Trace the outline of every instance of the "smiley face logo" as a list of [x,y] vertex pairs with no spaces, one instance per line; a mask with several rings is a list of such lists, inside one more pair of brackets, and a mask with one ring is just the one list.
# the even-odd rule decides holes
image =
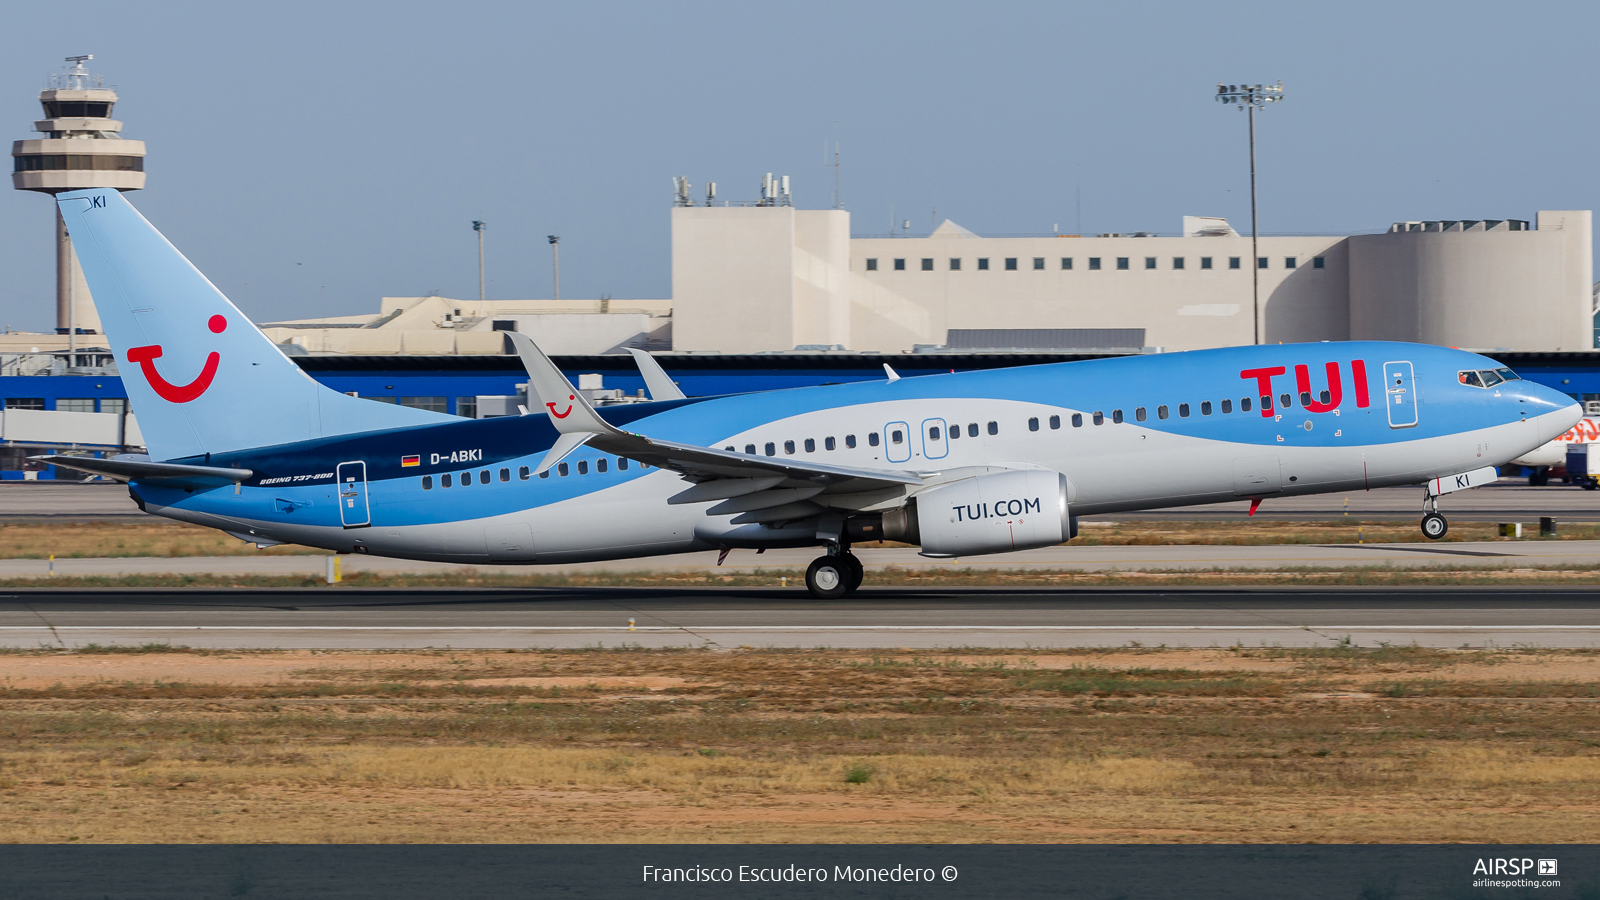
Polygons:
[[575,401],[575,396],[569,395],[568,399],[569,403],[565,411],[560,412],[556,411],[556,402],[549,402],[545,403],[552,416],[559,419],[563,419],[570,415],[573,409],[572,401]]
[[[220,362],[219,352],[210,351],[199,375],[188,384],[178,385],[168,382],[157,369],[154,361],[163,355],[163,349],[159,344],[130,348],[127,358],[130,363],[138,363],[145,378],[158,395],[169,402],[178,403],[190,402],[203,394],[212,383]],[[207,321],[210,331],[219,335],[227,328],[227,320],[221,315],[214,315]]]

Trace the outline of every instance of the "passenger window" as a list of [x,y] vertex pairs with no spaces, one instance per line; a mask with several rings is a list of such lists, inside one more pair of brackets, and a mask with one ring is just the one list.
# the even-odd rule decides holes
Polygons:
[[1169,416],[1169,409],[1165,404],[1157,407],[1157,413],[1158,419],[1163,420],[1167,419]]
[[1252,399],[1247,397],[1245,398],[1241,398],[1240,407],[1241,412],[1248,412],[1252,410]]
[[998,435],[998,426],[996,421],[990,421],[987,426],[988,433],[991,435]]
[[936,426],[929,427],[928,435],[930,440],[937,441],[940,439],[940,428]]
[[441,484],[442,488],[448,488],[452,487],[452,474],[443,474],[441,477]]
[[569,468],[567,462],[562,462],[557,465],[558,476],[565,477],[569,475]]
[[470,471],[461,473],[461,482],[462,486],[468,486],[472,484],[472,475]]
[[730,452],[734,452],[735,448],[733,445],[725,446],[725,450]]
[[1331,396],[1329,390],[1324,390],[1320,392],[1319,402],[1325,405],[1331,403]]
[[880,442],[879,434],[877,432],[873,432],[868,435],[868,444],[874,447],[878,446]]
[[548,469],[539,473],[539,477],[542,479],[546,479],[550,477],[550,472]]
[[807,453],[815,452],[816,448],[816,443],[814,439],[807,438],[804,442],[804,448]]
[[1232,403],[1231,399],[1224,399],[1221,403],[1221,412],[1224,414],[1230,414],[1232,411]]
[[1092,416],[1093,425],[1099,426],[1104,424],[1104,414],[1100,411],[1095,411]]
[[421,486],[423,490],[431,490],[433,487],[433,481],[432,476],[423,476],[421,480]]
[[796,450],[796,446],[794,440],[788,440],[784,442],[784,450],[786,454],[790,455],[794,454]]
[[597,473],[605,473],[608,469],[608,460],[605,458],[601,458],[596,461],[596,469]]
[[1309,391],[1302,391],[1300,394],[1300,402],[1302,407],[1308,407],[1311,403],[1311,395]]
[[1082,414],[1075,413],[1071,417],[1071,423],[1074,428],[1082,427],[1083,423],[1083,419]]
[[1030,417],[1028,421],[1028,427],[1030,432],[1037,432],[1040,427],[1040,423],[1038,417]]
[[1270,395],[1262,395],[1260,398],[1260,403],[1263,413],[1272,411],[1272,399]]
[[1140,422],[1146,421],[1147,416],[1145,407],[1138,407],[1135,411],[1135,419]]
[[891,439],[893,443],[897,445],[904,442],[903,431],[896,429],[891,432]]
[[519,480],[529,480],[531,473],[530,467],[526,466],[520,466],[518,472],[518,476]]
[[491,483],[491,475],[489,470],[481,470],[479,474],[479,479],[480,483],[487,485]]
[[499,472],[499,477],[501,482],[508,482],[510,479],[510,472],[509,468],[501,468]]
[[1204,416],[1210,416],[1213,410],[1211,401],[1203,401],[1200,408],[1201,414]]
[[1052,415],[1049,420],[1049,425],[1052,430],[1059,430],[1061,426],[1061,419],[1059,415]]
[[1123,411],[1120,409],[1114,409],[1112,412],[1112,420],[1114,424],[1120,424],[1124,422]]
[[856,436],[853,434],[848,434],[845,438],[845,444],[847,448],[852,449],[856,448],[857,444]]
[[580,475],[584,475],[588,474],[588,462],[585,460],[580,460],[577,464],[577,473]]
[[766,442],[764,449],[766,455],[770,457],[776,455],[776,445],[772,442]]
[[1287,393],[1280,395],[1280,406],[1286,409],[1292,407],[1292,396]]
[[756,446],[753,444],[747,444],[745,447],[744,452],[749,455],[756,455]]
[[1190,414],[1190,407],[1188,403],[1179,404],[1178,411],[1179,417],[1188,417]]
[[958,439],[962,436],[962,428],[958,425],[950,426],[948,433],[949,438],[953,440]]
[[830,436],[824,439],[824,448],[829,451],[836,449],[836,442],[834,437]]
[[617,467],[619,471],[626,471],[629,467],[629,459],[619,457],[617,461]]
[[977,437],[979,434],[979,426],[975,423],[969,423],[967,427],[967,432],[969,437]]

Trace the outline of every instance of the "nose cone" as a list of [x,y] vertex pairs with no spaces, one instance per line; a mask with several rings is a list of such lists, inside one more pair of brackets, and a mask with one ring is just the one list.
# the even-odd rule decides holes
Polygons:
[[1546,386],[1524,381],[1519,386],[1518,399],[1527,418],[1537,422],[1541,439],[1547,441],[1554,439],[1572,428],[1584,417],[1582,405],[1566,394]]

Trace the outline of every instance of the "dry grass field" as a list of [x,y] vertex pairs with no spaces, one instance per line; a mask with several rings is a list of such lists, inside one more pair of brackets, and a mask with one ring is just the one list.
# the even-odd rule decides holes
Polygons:
[[1546,651],[1330,650],[1107,650],[1021,655],[1011,652],[686,651],[207,653],[151,648],[77,653],[21,652],[0,655],[0,835],[14,842],[884,842],[1591,842],[1600,828],[1600,654]]

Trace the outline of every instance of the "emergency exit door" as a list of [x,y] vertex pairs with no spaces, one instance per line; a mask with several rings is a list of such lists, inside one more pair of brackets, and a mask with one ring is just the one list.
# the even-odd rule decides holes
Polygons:
[[341,522],[345,528],[361,527],[370,525],[370,515],[366,474],[366,467],[364,461],[352,461],[339,464],[336,469],[337,485]]
[[1412,427],[1418,424],[1417,400],[1412,362],[1407,361],[1385,362],[1385,397],[1388,421],[1392,428]]

